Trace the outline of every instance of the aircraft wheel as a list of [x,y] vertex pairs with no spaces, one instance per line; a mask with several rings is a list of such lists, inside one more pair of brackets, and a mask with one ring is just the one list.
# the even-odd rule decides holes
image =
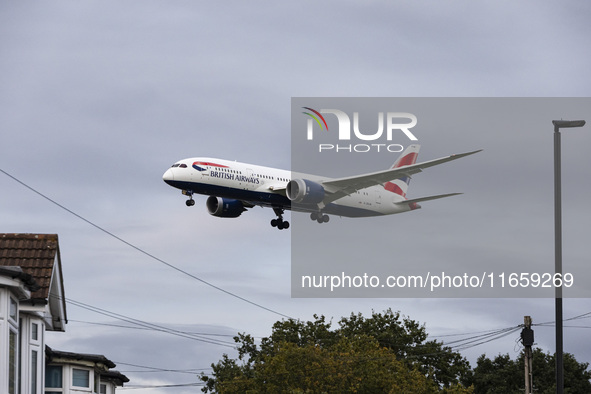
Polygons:
[[311,220],[317,220],[318,218],[318,214],[316,212],[312,212],[310,215]]
[[189,207],[194,205],[195,203],[195,201],[191,199],[192,200],[187,200],[186,203],[187,206]]
[[322,221],[325,223],[328,223],[330,219],[331,218],[327,215],[323,215],[322,217]]
[[290,223],[288,221],[284,221],[283,224],[283,229],[288,229],[290,227]]
[[318,217],[316,220],[317,222],[321,224],[322,222],[323,224],[323,218],[322,217]]
[[272,227],[277,227],[278,225],[278,220],[276,219],[272,219],[271,222],[270,221]]

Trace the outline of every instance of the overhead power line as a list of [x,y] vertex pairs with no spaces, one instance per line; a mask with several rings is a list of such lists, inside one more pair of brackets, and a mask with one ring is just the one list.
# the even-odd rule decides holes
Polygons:
[[[104,309],[96,307],[77,301],[67,298],[66,301],[69,304],[106,316],[145,328],[154,331],[166,333],[177,336],[202,342],[226,347],[235,348],[233,343],[212,338],[205,338],[199,335],[184,332],[133,318],[113,312],[108,311]],[[60,297],[50,294],[50,296],[58,299],[62,299]]]
[[289,316],[269,308],[224,289],[209,282],[167,262],[161,259],[139,247],[129,242],[100,226],[78,214],[30,186],[4,170],[0,169],[1,172],[26,188],[67,212],[95,228],[152,259],[193,279],[224,293],[259,308],[286,318],[292,318]]
[[[589,318],[591,318],[591,312],[587,312],[567,319],[563,319],[563,322],[578,320]],[[534,324],[531,325],[533,326],[553,326],[555,325],[555,321],[551,321],[547,322],[540,323]],[[584,326],[569,326],[572,327],[579,327],[584,328]]]
[[[153,330],[150,328],[142,327],[126,325],[118,324],[103,322],[96,322],[84,321],[80,320],[68,319],[68,323],[79,323],[92,325],[96,325],[110,327],[130,329],[141,330]],[[228,337],[232,338],[236,336],[235,334],[228,334],[206,333],[200,332],[182,331],[178,331],[188,335],[198,335],[220,337]]]
[[143,369],[140,371],[127,371],[119,370],[119,372],[124,373],[138,373],[147,372],[151,373],[166,372],[189,374],[195,375],[198,373],[212,369],[212,367],[195,369],[169,369],[140,365],[136,364],[126,363],[114,360],[113,362],[119,366],[120,365],[129,366]]
[[491,331],[487,333],[480,335],[473,336],[466,338],[448,342],[443,344],[446,346],[450,346],[456,351],[464,350],[490,342],[512,334],[517,331],[522,327],[518,326],[514,326],[501,329]]
[[167,388],[193,387],[205,386],[204,385],[204,383],[188,383],[186,384],[182,384],[160,385],[155,385],[151,386],[147,385],[141,386],[126,386],[117,388],[118,391],[128,390],[143,389]]

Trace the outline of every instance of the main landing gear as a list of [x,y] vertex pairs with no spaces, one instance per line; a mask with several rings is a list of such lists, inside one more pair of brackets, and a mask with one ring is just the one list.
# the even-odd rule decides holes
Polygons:
[[189,208],[190,207],[195,205],[195,202],[192,197],[193,193],[192,191],[184,190],[182,192],[183,195],[189,196],[189,198],[186,202],[186,204]]
[[284,212],[284,209],[280,208],[276,208],[274,207],[273,209],[276,215],[277,215],[277,219],[272,219],[271,221],[271,225],[272,227],[276,227],[280,230],[284,229],[288,229],[290,225],[288,221],[284,221],[282,216]]
[[330,218],[328,215],[324,214],[321,212],[312,212],[310,215],[311,220],[316,221],[319,223],[325,223],[329,222]]

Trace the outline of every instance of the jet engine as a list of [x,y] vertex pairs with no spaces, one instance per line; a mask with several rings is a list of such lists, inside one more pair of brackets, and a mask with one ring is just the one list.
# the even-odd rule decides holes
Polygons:
[[206,204],[209,214],[218,217],[231,218],[235,218],[239,216],[246,210],[243,205],[241,201],[232,199],[228,199],[214,196],[210,196],[206,201]]
[[304,179],[294,179],[287,184],[286,191],[287,197],[292,201],[296,203],[309,204],[316,204],[321,202],[325,196],[325,191],[322,185],[312,181]]

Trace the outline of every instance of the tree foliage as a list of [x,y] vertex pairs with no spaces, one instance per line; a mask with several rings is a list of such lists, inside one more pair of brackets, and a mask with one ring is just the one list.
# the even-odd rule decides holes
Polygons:
[[341,319],[339,332],[345,336],[351,335],[360,332],[373,337],[378,341],[380,345],[389,349],[394,352],[398,359],[404,362],[411,368],[416,368],[431,379],[439,386],[446,388],[461,382],[469,381],[471,373],[469,364],[466,359],[457,352],[452,351],[451,348],[443,346],[441,342],[433,340],[427,340],[428,335],[424,326],[406,316],[401,316],[399,312],[388,310],[383,313],[372,313],[372,318],[365,318],[360,314]]
[[397,312],[388,310],[383,313],[373,313],[369,319],[357,314],[340,320],[334,330],[324,316],[314,316],[315,321],[284,320],[274,323],[270,337],[263,338],[258,345],[252,336],[242,333],[234,338],[238,346],[238,360],[231,359],[226,355],[217,363],[213,365],[213,377],[201,375],[205,385],[202,391],[223,393],[244,392],[280,392],[303,393],[343,392],[426,393],[472,393],[472,388],[465,388],[462,384],[470,379],[470,367],[465,359],[437,341],[428,341],[425,327]]
[[[524,369],[524,360],[523,351],[515,360],[511,360],[508,354],[495,356],[492,360],[483,355],[478,358],[473,377],[473,383],[476,394],[513,393],[523,393],[525,384]],[[534,348],[532,363],[533,386],[534,392],[541,394],[552,394],[556,392],[555,363],[555,356],[544,352],[538,348]],[[579,363],[572,354],[564,353],[564,394],[591,393],[591,372],[587,371],[589,363]]]

